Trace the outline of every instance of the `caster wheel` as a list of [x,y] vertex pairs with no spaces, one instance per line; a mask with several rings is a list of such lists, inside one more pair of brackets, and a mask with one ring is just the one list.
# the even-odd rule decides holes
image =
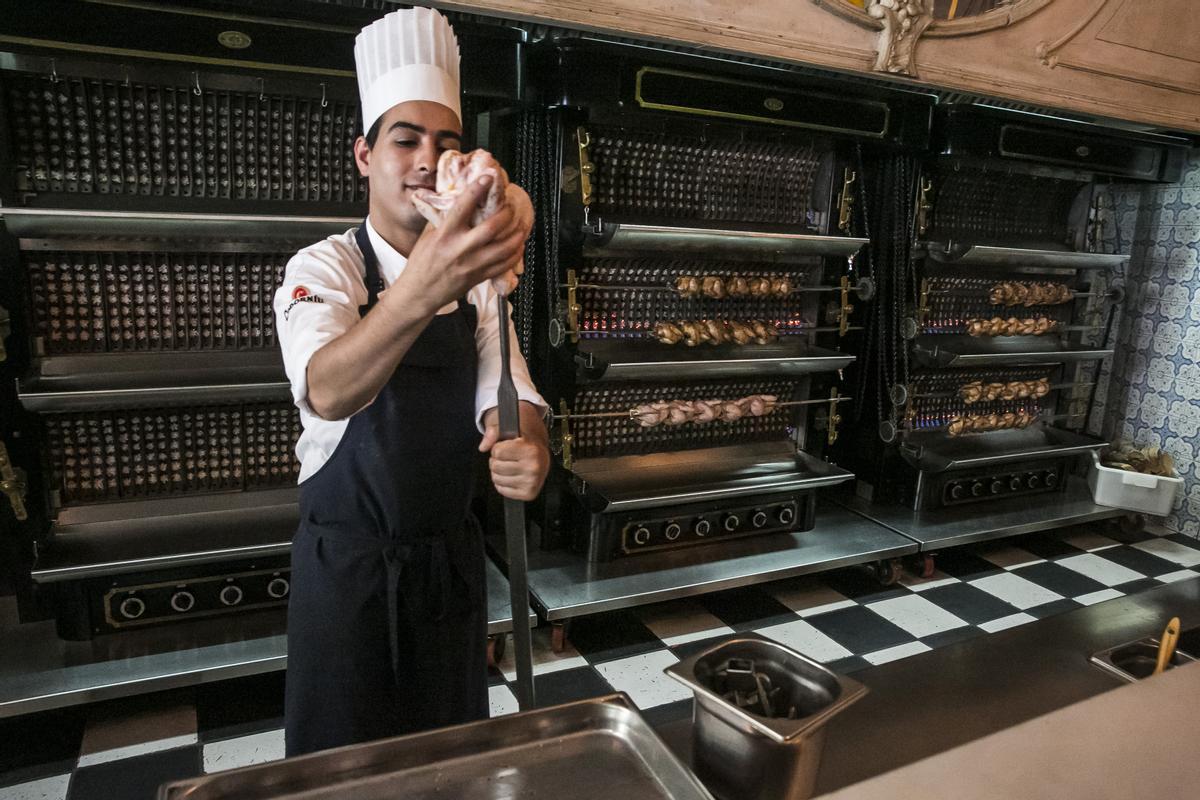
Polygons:
[[875,562],[872,568],[875,579],[883,586],[889,586],[894,584],[899,580],[902,571],[900,561],[895,559],[890,560]]
[[508,634],[503,634],[490,635],[488,639],[487,652],[487,662],[489,667],[499,668],[500,663],[503,659],[506,649]]
[[557,654],[563,653],[570,645],[568,637],[568,632],[566,623],[551,623],[551,647],[553,652]]
[[921,578],[926,579],[933,577],[936,570],[936,564],[933,554],[922,554],[919,561],[919,574]]

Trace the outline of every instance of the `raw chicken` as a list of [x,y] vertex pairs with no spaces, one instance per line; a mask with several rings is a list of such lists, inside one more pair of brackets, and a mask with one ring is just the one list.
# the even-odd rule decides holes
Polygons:
[[[438,162],[435,192],[419,189],[414,195],[414,205],[430,224],[438,226],[468,185],[486,175],[492,175],[493,182],[483,203],[473,214],[470,224],[474,226],[491,217],[506,203],[510,205],[519,220],[531,227],[534,213],[531,201],[525,191],[518,186],[509,182],[507,173],[486,150],[478,149],[467,154],[452,150],[444,151]],[[491,280],[492,285],[499,294],[506,296],[516,288],[519,275],[523,273],[523,259],[514,269]]]

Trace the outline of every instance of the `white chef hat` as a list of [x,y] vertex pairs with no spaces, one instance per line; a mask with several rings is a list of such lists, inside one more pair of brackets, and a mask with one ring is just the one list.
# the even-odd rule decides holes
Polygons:
[[365,132],[394,105],[405,101],[424,100],[439,103],[451,109],[461,122],[459,91],[459,47],[451,25],[443,15],[433,9],[416,7],[389,13],[363,29],[355,40],[355,59]]

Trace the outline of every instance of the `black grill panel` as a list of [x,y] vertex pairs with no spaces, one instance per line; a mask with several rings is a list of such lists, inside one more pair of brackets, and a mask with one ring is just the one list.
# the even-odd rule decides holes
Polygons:
[[1038,242],[1061,245],[1069,243],[1068,219],[1073,200],[1085,184],[1080,181],[961,167],[957,169],[943,165],[936,175],[930,238],[940,241],[953,240],[975,243],[996,242]]
[[64,505],[294,485],[300,468],[293,451],[300,432],[298,412],[288,403],[207,407],[129,410],[45,415],[49,459],[55,487]]
[[31,310],[34,334],[42,338],[46,355],[92,352],[211,351],[273,348],[277,343],[271,299],[281,282],[290,253],[171,253],[121,252],[24,252],[31,289]]
[[103,194],[163,197],[320,202],[360,202],[366,199],[366,184],[353,164],[352,147],[359,125],[357,104],[331,100],[322,102],[287,96],[204,90],[198,96],[193,87],[110,81],[64,76],[53,82],[42,76],[15,73],[8,77],[7,98],[17,191],[25,193]]
[[[1044,415],[1052,413],[1053,392],[1042,398],[987,401],[967,403],[956,394],[961,386],[977,381],[984,383],[1005,383],[1015,381],[1031,381],[1045,378],[1053,383],[1057,376],[1058,366],[1051,365],[1043,367],[1033,367],[980,370],[950,370],[922,373],[915,376],[909,388],[914,396],[906,420],[914,431],[944,426],[957,416],[999,414],[1022,411]],[[946,397],[920,397],[926,394],[948,394],[953,395]]]
[[599,211],[627,217],[686,220],[729,221],[809,226],[813,214],[812,191],[820,157],[814,145],[718,141],[597,126],[589,129],[591,140],[589,154],[594,165],[593,182],[594,201]]
[[734,276],[753,277],[786,275],[795,288],[805,282],[805,272],[796,270],[795,265],[741,264],[734,266],[724,262],[638,258],[598,258],[585,260],[578,282],[589,285],[621,287],[612,289],[581,288],[578,293],[580,334],[586,337],[643,337],[660,321],[711,319],[744,321],[754,319],[770,322],[782,330],[797,330],[814,321],[804,319],[800,311],[805,294],[794,293],[786,297],[692,298],[682,297],[672,288],[680,275],[710,275],[725,278]]
[[[627,417],[584,418],[572,419],[573,453],[576,458],[633,455],[745,444],[788,438],[792,415],[784,407],[762,417],[745,417],[733,423],[717,421],[704,424],[686,423],[676,427],[664,425],[648,428]],[[624,412],[640,404],[664,400],[738,399],[753,394],[774,394],[782,401],[795,399],[798,383],[785,379],[756,381],[727,380],[666,384],[627,383],[599,384],[580,390],[573,414],[590,414]]]

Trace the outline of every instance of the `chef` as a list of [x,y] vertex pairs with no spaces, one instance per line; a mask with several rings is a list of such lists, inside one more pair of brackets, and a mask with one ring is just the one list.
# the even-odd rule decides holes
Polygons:
[[416,8],[392,12],[359,33],[355,53],[365,134],[353,144],[358,171],[370,181],[368,216],[360,226],[300,250],[289,262],[273,305],[285,364],[304,430],[296,447],[300,467],[300,525],[293,541],[285,712],[286,753],[292,755],[487,717],[485,575],[481,532],[469,511],[478,451],[488,452],[492,483],[504,497],[530,501],[539,492],[549,467],[544,402],[532,384],[511,328],[513,378],[520,398],[522,438],[499,442],[496,404],[500,370],[500,336],[493,278],[504,276],[519,265],[533,213],[510,202],[473,227],[471,217],[487,196],[490,180],[473,181],[434,228],[413,205],[413,195],[434,190],[439,155],[462,148],[458,44],[448,21],[435,10]]

